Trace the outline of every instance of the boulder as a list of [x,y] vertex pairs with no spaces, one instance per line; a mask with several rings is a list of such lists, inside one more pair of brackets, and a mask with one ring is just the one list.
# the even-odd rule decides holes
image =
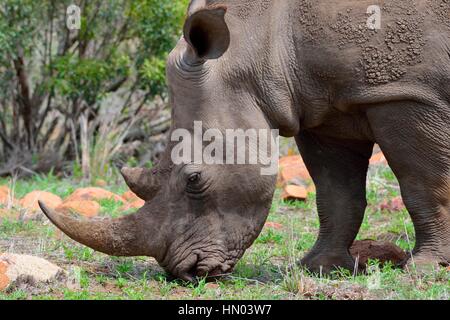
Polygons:
[[63,279],[65,275],[64,271],[60,268],[44,259],[38,257],[26,255],[21,255],[9,253],[0,254],[0,290],[6,290],[11,287],[35,287],[43,284],[47,284],[58,281]]
[[371,157],[370,162],[371,165],[386,165],[388,164],[387,160],[382,152],[377,152]]
[[0,186],[0,205],[7,206],[9,206],[15,203],[15,199],[13,197],[9,188],[5,186]]
[[307,193],[316,193],[316,188],[314,183],[311,183],[307,188],[307,190],[306,188]]
[[134,209],[138,209],[144,206],[145,205],[145,201],[140,198],[134,193],[131,191],[126,191],[122,196],[123,199],[127,201],[124,205],[123,204],[122,210],[126,211],[127,210]]
[[37,211],[41,211],[39,206],[38,201],[44,202],[49,208],[56,209],[63,202],[60,197],[49,192],[43,191],[32,191],[19,201],[20,206],[26,209],[34,212]]
[[287,185],[283,190],[282,197],[283,200],[306,200],[308,195],[308,192],[306,188],[302,186],[291,185]]
[[295,179],[299,179],[305,181],[311,180],[311,177],[301,157],[302,156],[287,156],[289,157],[284,157],[280,159],[279,163],[280,169],[280,176],[281,182],[286,184],[290,182]]
[[145,201],[140,199],[137,200],[132,202],[128,202],[124,204],[121,208],[121,210],[125,211],[133,209],[139,209],[145,205]]
[[128,192],[125,192],[122,196],[125,200],[129,202],[133,202],[137,200],[143,200],[139,198],[135,193],[131,191],[126,191]]
[[369,259],[377,260],[381,263],[391,262],[395,265],[401,265],[406,261],[407,257],[407,253],[397,246],[389,242],[369,240],[363,240],[361,241],[355,241],[350,249],[350,252],[353,257],[358,260],[360,266],[365,266]]
[[94,201],[85,200],[66,201],[57,207],[56,211],[67,214],[75,213],[87,218],[97,217],[100,212],[101,207],[98,203]]
[[302,157],[299,155],[289,155],[279,159],[279,164],[280,168],[282,168],[289,165],[304,165]]
[[6,274],[7,270],[7,266],[5,263],[1,262],[0,263],[0,291],[2,291],[6,289],[9,285],[10,284],[10,280],[8,276]]

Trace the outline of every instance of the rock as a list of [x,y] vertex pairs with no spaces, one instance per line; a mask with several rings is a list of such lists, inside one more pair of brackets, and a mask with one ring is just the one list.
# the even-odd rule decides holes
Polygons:
[[128,192],[125,192],[122,196],[125,200],[129,202],[133,202],[137,200],[143,200],[139,198],[136,194],[131,191],[126,191]]
[[285,167],[289,165],[297,164],[303,165],[303,160],[301,156],[299,155],[288,155],[290,156],[286,156],[279,159],[279,166],[281,167]]
[[405,205],[401,196],[389,200],[385,200],[384,202],[380,204],[380,210],[384,210],[388,211],[395,212],[401,211],[405,209]]
[[10,279],[9,278],[6,274],[7,269],[7,265],[5,263],[1,262],[0,263],[0,292],[4,290],[8,287],[10,283]]
[[139,199],[132,202],[128,202],[124,204],[121,208],[121,210],[125,211],[133,209],[139,209],[145,205],[145,201],[140,199]]
[[139,209],[145,205],[145,201],[140,198],[134,193],[131,191],[126,191],[122,196],[122,198],[126,200],[127,202],[123,205],[121,209],[125,211],[132,209]]
[[281,178],[283,182],[288,183],[294,179],[300,179],[306,181],[311,180],[308,170],[304,167],[299,166],[295,165],[291,165],[293,166],[288,166],[281,169]]
[[381,152],[377,152],[379,153],[376,153],[371,157],[370,162],[371,165],[386,165],[388,164],[386,159],[383,153]]
[[38,204],[38,200],[43,202],[50,208],[54,209],[60,205],[63,201],[60,197],[49,192],[43,191],[32,191],[19,201],[20,206],[24,208],[34,212],[36,211],[40,211],[40,208]]
[[64,271],[57,266],[41,258],[27,255],[21,255],[9,253],[0,254],[0,290],[6,290],[12,287],[29,287],[27,286],[35,287],[41,284],[48,284],[62,279],[65,275]]
[[278,223],[272,222],[266,222],[264,227],[267,228],[272,229],[279,230],[283,228],[283,225]]
[[0,205],[6,206],[10,206],[15,203],[15,200],[11,193],[10,189],[8,187],[4,186],[0,186]]
[[56,211],[63,213],[68,214],[76,213],[87,218],[91,218],[97,216],[100,212],[101,207],[97,202],[93,201],[86,200],[82,200],[78,201],[74,200],[75,201],[66,201],[56,208]]
[[355,259],[358,259],[360,266],[365,266],[369,259],[375,259],[380,261],[380,263],[385,263],[389,261],[396,265],[400,265],[404,263],[407,259],[407,255],[402,249],[395,245],[389,242],[369,240],[363,240],[361,241],[355,241],[350,249],[350,252]]
[[306,200],[307,198],[308,193],[306,188],[302,186],[301,186],[290,185],[285,187],[283,192],[282,195],[282,199],[285,200]]
[[108,199],[112,199],[117,202],[121,202],[125,203],[125,200],[121,197],[107,190],[101,188],[95,187],[90,187],[86,188],[81,188],[76,190],[65,200],[66,202],[73,201],[80,201],[84,200],[93,201],[98,201]]
[[316,193],[316,188],[314,184],[312,182],[307,188],[306,190],[308,194],[311,193]]
[[300,179],[304,181],[311,180],[311,177],[301,157],[299,156],[289,156],[280,159],[279,163],[280,169],[280,176],[282,183],[288,183],[295,179]]

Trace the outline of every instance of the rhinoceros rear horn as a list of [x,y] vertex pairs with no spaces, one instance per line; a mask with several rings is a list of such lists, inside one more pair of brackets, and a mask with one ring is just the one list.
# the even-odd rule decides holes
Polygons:
[[152,200],[160,188],[160,183],[157,175],[153,174],[152,170],[144,168],[127,168],[125,167],[121,169],[121,173],[130,189],[140,198],[144,200],[148,201]]
[[206,7],[199,9],[191,14],[187,19],[184,26],[184,38],[194,50],[198,58],[203,59],[216,59],[221,57],[227,50],[230,44],[230,32],[225,20],[225,16],[227,9],[223,6],[214,6],[212,7]]

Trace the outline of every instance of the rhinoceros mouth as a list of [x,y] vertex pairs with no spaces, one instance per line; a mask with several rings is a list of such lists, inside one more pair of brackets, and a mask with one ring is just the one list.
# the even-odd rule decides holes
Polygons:
[[229,274],[230,274],[233,269],[234,265],[234,263],[230,264],[231,263],[222,263],[211,261],[207,262],[201,261],[196,265],[195,269],[195,273],[197,277],[201,277],[214,278],[225,276]]
[[179,262],[174,266],[164,266],[164,269],[173,276],[188,282],[196,282],[200,278],[204,278],[211,280],[229,275],[232,271],[236,263],[237,259],[229,260],[225,261],[216,257],[204,257],[200,258],[203,254],[193,253],[191,255]]

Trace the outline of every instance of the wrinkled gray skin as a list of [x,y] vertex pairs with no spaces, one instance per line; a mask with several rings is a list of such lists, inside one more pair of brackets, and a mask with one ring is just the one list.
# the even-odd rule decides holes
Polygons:
[[[384,1],[381,31],[375,32],[366,28],[367,8],[377,0],[318,1],[284,0],[197,1],[191,2],[182,38],[169,56],[167,70],[173,116],[172,129],[183,128],[192,130],[194,120],[202,120],[205,128],[231,129],[236,128],[276,128],[286,137],[296,137],[301,153],[317,187],[317,204],[321,224],[317,242],[300,263],[315,271],[328,272],[336,266],[353,269],[354,261],[348,251],[358,231],[366,208],[365,185],[369,159],[375,142],[380,145],[400,182],[403,198],[414,223],[417,239],[413,257],[416,264],[448,264],[450,260],[450,49],[449,0]],[[173,165],[170,159],[171,144],[161,162],[154,170],[124,169],[123,174],[131,189],[147,201],[137,214],[118,219],[82,221],[58,214],[41,205],[48,217],[72,238],[97,250],[114,255],[146,255],[155,257],[166,270],[175,276],[186,280],[205,275],[214,276],[229,272],[261,231],[269,210],[275,185],[275,176],[261,176],[258,165],[235,166]]]

